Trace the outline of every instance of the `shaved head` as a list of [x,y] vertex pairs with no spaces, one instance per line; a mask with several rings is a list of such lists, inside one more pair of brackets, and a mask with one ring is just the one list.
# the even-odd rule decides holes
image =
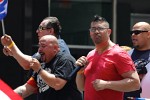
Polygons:
[[57,44],[58,46],[58,42],[56,37],[52,35],[46,35],[42,37],[41,37],[40,41],[45,41],[53,44]]
[[41,38],[39,41],[39,50],[38,48],[40,55],[41,53],[41,59],[42,61],[47,63],[48,62],[57,54],[60,50],[58,43],[58,41],[56,37],[52,35],[46,35],[42,37]]
[[150,29],[150,24],[146,22],[140,22],[136,23],[133,27],[133,30],[139,28],[141,28],[141,30],[145,30],[149,31]]

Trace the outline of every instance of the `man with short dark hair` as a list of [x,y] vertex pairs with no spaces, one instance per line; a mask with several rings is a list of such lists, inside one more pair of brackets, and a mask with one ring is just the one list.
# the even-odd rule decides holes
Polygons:
[[82,91],[84,91],[84,100],[123,100],[123,93],[129,91],[131,91],[139,89],[140,85],[140,81],[136,70],[133,62],[131,58],[127,53],[126,51],[125,51],[116,44],[111,41],[110,38],[111,30],[109,27],[109,23],[102,17],[98,16],[94,16],[94,18],[91,23],[90,29],[90,33],[91,39],[92,39],[95,46],[95,49],[89,52],[87,56],[81,56],[75,63],[79,66],[84,66],[79,71],[76,77],[76,81],[78,89]]

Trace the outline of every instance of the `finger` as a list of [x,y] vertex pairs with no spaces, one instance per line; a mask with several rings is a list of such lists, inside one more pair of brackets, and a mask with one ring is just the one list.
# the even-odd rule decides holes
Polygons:
[[31,69],[33,67],[34,63],[31,62],[30,65]]
[[9,56],[8,52],[4,47],[3,49],[3,53],[7,56]]
[[11,50],[9,50],[11,49],[6,46],[4,46],[5,50],[8,55],[9,56],[13,56],[13,54]]
[[84,65],[87,65],[88,62],[85,56],[83,56],[82,55],[81,60]]
[[81,60],[78,60],[77,63],[78,66],[84,66],[84,65]]
[[32,58],[32,62],[37,62],[37,59],[36,58]]

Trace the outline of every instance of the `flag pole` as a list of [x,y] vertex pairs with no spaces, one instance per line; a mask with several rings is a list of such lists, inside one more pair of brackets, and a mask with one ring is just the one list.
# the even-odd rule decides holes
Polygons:
[[5,31],[4,20],[2,19],[1,21],[2,25],[3,37],[5,35]]

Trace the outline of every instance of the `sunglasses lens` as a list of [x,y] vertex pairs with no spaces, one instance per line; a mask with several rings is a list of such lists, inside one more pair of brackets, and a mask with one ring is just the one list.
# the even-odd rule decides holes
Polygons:
[[148,32],[148,31],[136,30],[132,31],[130,33],[132,36],[133,32],[136,36],[137,35],[143,32]]
[[141,33],[141,31],[135,31],[134,34],[137,35]]

